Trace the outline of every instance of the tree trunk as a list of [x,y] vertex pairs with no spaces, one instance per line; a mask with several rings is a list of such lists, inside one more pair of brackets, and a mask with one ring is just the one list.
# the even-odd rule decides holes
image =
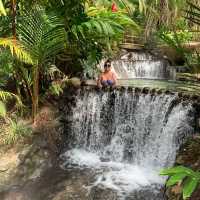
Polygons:
[[38,98],[39,92],[39,66],[37,65],[38,66],[34,66],[33,71],[33,89],[32,104],[32,119],[35,124],[35,122],[36,117],[38,110],[38,102],[39,96]]
[[16,24],[17,22],[16,17],[17,14],[16,10],[17,12],[17,7],[16,0],[12,0],[12,31],[13,37],[16,41]]
[[159,17],[160,15],[158,22],[158,27],[160,27],[164,25],[167,25],[168,23],[168,16],[167,16],[169,11],[168,8],[168,0],[160,0],[159,11]]

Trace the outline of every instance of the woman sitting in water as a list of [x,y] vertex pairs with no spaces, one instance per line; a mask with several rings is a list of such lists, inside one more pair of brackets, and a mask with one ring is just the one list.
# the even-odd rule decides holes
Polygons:
[[97,82],[97,86],[99,87],[104,86],[102,87],[111,86],[116,86],[116,82],[117,80],[116,75],[111,69],[111,62],[108,60],[107,60],[104,65],[104,71],[100,76]]

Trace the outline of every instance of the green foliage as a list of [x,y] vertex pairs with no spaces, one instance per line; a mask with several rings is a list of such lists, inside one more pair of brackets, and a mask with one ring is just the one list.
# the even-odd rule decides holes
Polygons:
[[58,18],[54,14],[48,15],[46,14],[44,9],[40,7],[36,7],[34,8],[28,12],[24,13],[22,17],[21,23],[18,24],[18,29],[17,29],[19,36],[19,41],[22,46],[29,52],[29,54],[34,62],[33,64],[43,64],[54,56],[64,49],[65,39],[65,31],[63,25]]
[[165,27],[162,27],[157,33],[158,38],[164,43],[168,45],[170,47],[174,48],[181,56],[186,57],[186,55],[190,52],[184,48],[183,45],[187,43],[192,40],[193,35],[188,29],[184,29],[188,26],[186,24],[182,24],[182,22],[181,22],[179,23],[178,23],[176,28],[172,31]]
[[190,198],[192,194],[200,183],[200,173],[199,171],[195,172],[192,170],[186,167],[182,166],[179,166],[168,169],[164,169],[163,171],[161,171],[160,175],[169,176],[170,176],[166,184],[167,187],[169,187],[179,183],[179,184],[181,183],[183,190],[182,188],[183,198],[184,200]]
[[87,59],[82,61],[83,69],[84,67],[83,74],[84,72],[84,77],[91,78],[95,78],[93,77],[97,76],[98,72],[99,72],[97,67],[98,61],[96,55],[97,54],[90,54]]
[[6,51],[2,51],[0,55],[0,87],[5,86],[7,81],[11,78],[12,78],[13,74],[13,58],[9,51],[8,50]]
[[17,106],[22,106],[22,103],[19,97],[13,93],[1,90],[0,91],[0,100],[2,100],[4,102],[8,101],[10,99],[14,99],[12,98],[16,99],[17,104],[19,105]]
[[58,96],[63,93],[62,83],[58,82],[53,82],[50,87],[49,89],[51,94],[54,95]]
[[19,140],[25,137],[28,137],[32,135],[32,131],[31,127],[28,126],[17,118],[18,117],[10,117],[7,112],[6,105],[1,100],[0,103],[0,118],[1,116],[4,120],[4,126],[2,126],[0,131],[1,137],[0,141],[1,140],[4,144],[8,145],[13,144]]
[[[72,42],[77,44],[77,49],[80,49],[80,51],[76,53],[82,55],[80,59],[79,59],[81,64],[84,69],[84,73],[91,74],[99,60],[103,55],[108,54],[112,54],[118,43],[122,42],[123,35],[126,29],[130,28],[134,34],[139,34],[140,29],[137,23],[129,17],[121,10],[117,12],[112,12],[110,7],[106,7],[106,2],[101,2],[99,1],[96,8],[93,3],[85,8],[85,13],[87,17],[76,23],[72,26],[69,32],[73,39]],[[96,55],[96,60],[94,57],[94,51]],[[107,2],[110,5],[111,7],[111,3]],[[99,3],[103,3],[103,6]]]
[[191,41],[191,40],[193,36],[191,32],[187,30],[179,30],[175,32],[170,31],[166,31],[160,32],[160,38],[164,40],[165,41],[171,41],[171,43],[173,43],[176,47],[178,43],[181,44]]
[[6,16],[6,12],[4,7],[3,4],[2,0],[0,0],[0,15],[2,15]]
[[1,117],[5,118],[7,113],[5,104],[1,101],[0,102],[0,117]]
[[25,137],[30,137],[32,134],[32,130],[29,126],[25,125],[22,121],[12,120],[10,120],[9,124],[5,129],[5,134],[3,140],[4,144],[10,145],[15,143],[21,139]]

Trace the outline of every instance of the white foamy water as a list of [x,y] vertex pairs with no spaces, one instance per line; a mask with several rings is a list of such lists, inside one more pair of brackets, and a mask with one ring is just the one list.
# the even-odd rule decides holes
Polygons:
[[[148,53],[136,52],[130,52],[122,56],[117,59],[114,59],[112,62],[113,69],[117,75],[118,79],[131,79],[135,78],[152,79],[168,79],[175,80],[176,69],[173,67],[169,65],[168,61],[164,59],[160,59],[156,58]],[[99,66],[103,71],[103,67],[105,60],[101,60],[103,61],[99,64]]]
[[101,159],[97,154],[86,151],[83,149],[74,149],[69,151],[62,155],[66,158],[67,162],[63,164],[62,168],[71,167],[78,167],[82,169],[87,168],[95,169],[98,175],[96,177],[96,182],[92,183],[92,186],[96,186],[100,185],[111,189],[117,190],[121,194],[125,193],[127,194],[135,190],[145,186],[150,186],[153,184],[162,184],[165,179],[159,176],[159,169],[143,168],[142,167],[126,163],[110,161],[105,161],[104,163]]
[[[65,168],[88,168],[96,170],[96,181],[90,184],[94,187],[98,185],[115,190],[121,197],[125,197],[135,190],[141,190],[145,187],[151,188],[153,194],[165,183],[165,178],[158,176],[161,169],[172,166],[176,156],[176,152],[185,139],[193,133],[193,129],[191,125],[194,119],[192,106],[188,103],[177,102],[177,96],[164,94],[155,96],[150,95],[138,94],[128,91],[99,92],[93,91],[89,91],[81,93],[77,96],[77,105],[73,109],[72,115],[70,117],[70,132],[67,139],[69,150],[63,155],[65,162],[62,167]],[[145,200],[149,200],[147,195]]]

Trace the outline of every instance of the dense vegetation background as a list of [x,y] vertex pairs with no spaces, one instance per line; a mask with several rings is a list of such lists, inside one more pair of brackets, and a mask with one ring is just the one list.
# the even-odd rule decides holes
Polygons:
[[3,90],[9,90],[22,99],[25,104],[32,101],[32,119],[36,116],[40,99],[49,90],[59,94],[59,84],[52,86],[52,82],[58,79],[74,76],[82,76],[91,77],[95,70],[98,62],[104,57],[112,57],[117,53],[125,35],[130,35],[141,38],[146,48],[154,48],[158,45],[165,43],[176,49],[178,53],[182,55],[184,61],[193,71],[197,70],[199,59],[198,52],[191,52],[184,49],[181,44],[195,40],[198,40],[199,22],[199,16],[198,1],[194,1],[188,2],[180,0],[173,0],[169,1],[165,0],[118,0],[114,1],[108,0],[61,0],[57,1],[51,0],[39,0],[35,1],[31,0],[26,1],[20,0],[1,0],[0,5],[1,12],[0,23],[0,43],[1,47],[0,60],[0,79],[1,95],[4,99],[13,96],[11,93],[3,93]]

